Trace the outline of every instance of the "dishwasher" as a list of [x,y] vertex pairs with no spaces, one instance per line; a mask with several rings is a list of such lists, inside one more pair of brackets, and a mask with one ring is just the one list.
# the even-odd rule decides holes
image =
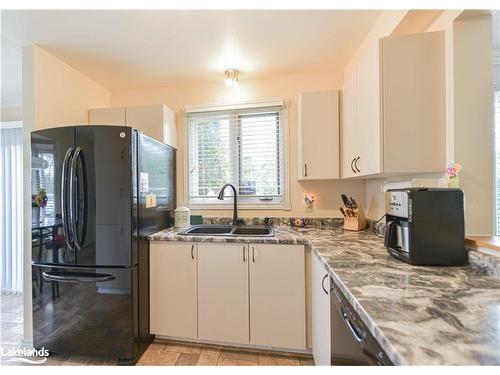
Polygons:
[[384,351],[375,339],[352,306],[330,277],[330,299],[331,307],[330,311],[331,317],[331,365],[392,365],[392,363]]

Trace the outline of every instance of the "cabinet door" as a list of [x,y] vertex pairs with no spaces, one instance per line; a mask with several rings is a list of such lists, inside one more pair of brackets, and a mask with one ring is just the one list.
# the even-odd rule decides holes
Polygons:
[[163,110],[163,138],[162,142],[171,146],[177,149],[177,136],[176,123],[175,118],[176,120],[175,112],[168,107],[162,104]]
[[126,115],[127,125],[139,130],[143,131],[144,134],[157,140],[163,142],[163,105],[146,105],[144,106],[134,106],[126,108]]
[[196,248],[195,243],[179,242],[151,242],[150,247],[150,333],[159,335],[183,338],[197,338],[197,271]]
[[339,160],[340,156],[339,151],[339,92],[336,90],[325,90],[327,91],[307,92],[301,93],[299,107],[299,125],[300,129],[299,134],[300,138],[299,142],[301,161],[299,171],[299,180],[339,179]]
[[219,243],[212,244],[200,243],[198,247],[198,338],[204,340],[245,344],[249,344],[249,307],[248,284],[248,245]]
[[124,107],[116,107],[114,108],[107,108],[93,109],[89,111],[89,125],[111,125],[126,126],[126,113]]
[[357,103],[356,98],[356,69],[352,69],[346,71],[344,84],[341,95],[341,113],[342,117],[341,128],[341,172],[343,179],[357,175],[354,168],[354,161],[357,156],[356,152],[357,148],[357,112],[356,107]]
[[384,121],[384,173],[399,173],[403,172],[422,173],[442,172],[446,166],[446,141],[445,44],[444,32],[428,32],[415,34],[390,36],[381,40],[382,56],[382,73]]
[[374,41],[364,52],[360,57],[357,69],[356,85],[357,131],[356,129],[357,147],[355,153],[356,158],[354,165],[356,172],[356,176],[360,176],[374,174],[382,172],[381,159],[381,135],[380,106],[380,79],[379,46],[378,41]]
[[313,356],[316,365],[331,365],[331,345],[330,322],[330,300],[329,277],[324,265],[314,253],[312,258],[312,323],[313,333],[312,337],[313,347]]
[[305,299],[305,259],[304,246],[292,245],[264,245],[250,244],[250,344],[304,350],[306,342]]

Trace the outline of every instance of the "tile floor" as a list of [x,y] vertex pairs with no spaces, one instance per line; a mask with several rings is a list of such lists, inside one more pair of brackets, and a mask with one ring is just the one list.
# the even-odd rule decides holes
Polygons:
[[[300,366],[315,365],[310,356],[306,356],[248,350],[218,346],[159,341],[150,345],[138,362],[137,366],[160,366],[164,365],[191,366],[286,366]],[[20,347],[23,334],[23,326],[22,295],[7,295],[1,294],[0,299],[0,347],[4,349]],[[51,355],[45,364],[51,366],[63,365],[67,366],[78,365],[116,365],[115,359],[98,359],[74,356]],[[6,362],[6,358],[0,358],[0,365],[16,365],[17,363]]]
[[243,350],[236,348],[230,348],[218,346],[157,341],[149,346],[136,365],[160,365],[211,366],[306,366],[315,364],[310,356],[306,356],[250,350]]

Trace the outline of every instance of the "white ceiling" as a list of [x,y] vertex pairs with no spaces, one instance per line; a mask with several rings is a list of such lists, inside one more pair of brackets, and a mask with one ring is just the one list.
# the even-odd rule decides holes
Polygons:
[[284,10],[274,11],[236,10],[232,11],[210,10],[200,11],[132,10],[3,10],[1,16],[1,33],[20,46],[38,44],[110,90],[129,88],[162,86],[183,83],[221,79],[226,68],[237,68],[241,70],[241,79],[285,72],[341,68],[345,66],[380,13],[374,10]]

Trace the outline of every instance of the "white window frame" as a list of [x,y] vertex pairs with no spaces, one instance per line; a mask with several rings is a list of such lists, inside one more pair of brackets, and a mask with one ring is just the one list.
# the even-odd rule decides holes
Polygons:
[[232,209],[233,205],[233,199],[228,197],[222,201],[212,202],[191,202],[189,193],[189,123],[187,115],[200,112],[211,112],[227,110],[252,109],[281,106],[281,112],[280,125],[282,128],[283,146],[283,159],[284,189],[283,200],[280,202],[245,202],[238,199],[238,208],[244,209],[265,210],[291,210],[290,197],[289,140],[289,117],[288,104],[285,100],[277,98],[272,99],[248,101],[228,103],[216,103],[204,105],[186,106],[184,109],[184,124],[183,128],[184,144],[184,205],[193,209],[201,210],[206,209]]

